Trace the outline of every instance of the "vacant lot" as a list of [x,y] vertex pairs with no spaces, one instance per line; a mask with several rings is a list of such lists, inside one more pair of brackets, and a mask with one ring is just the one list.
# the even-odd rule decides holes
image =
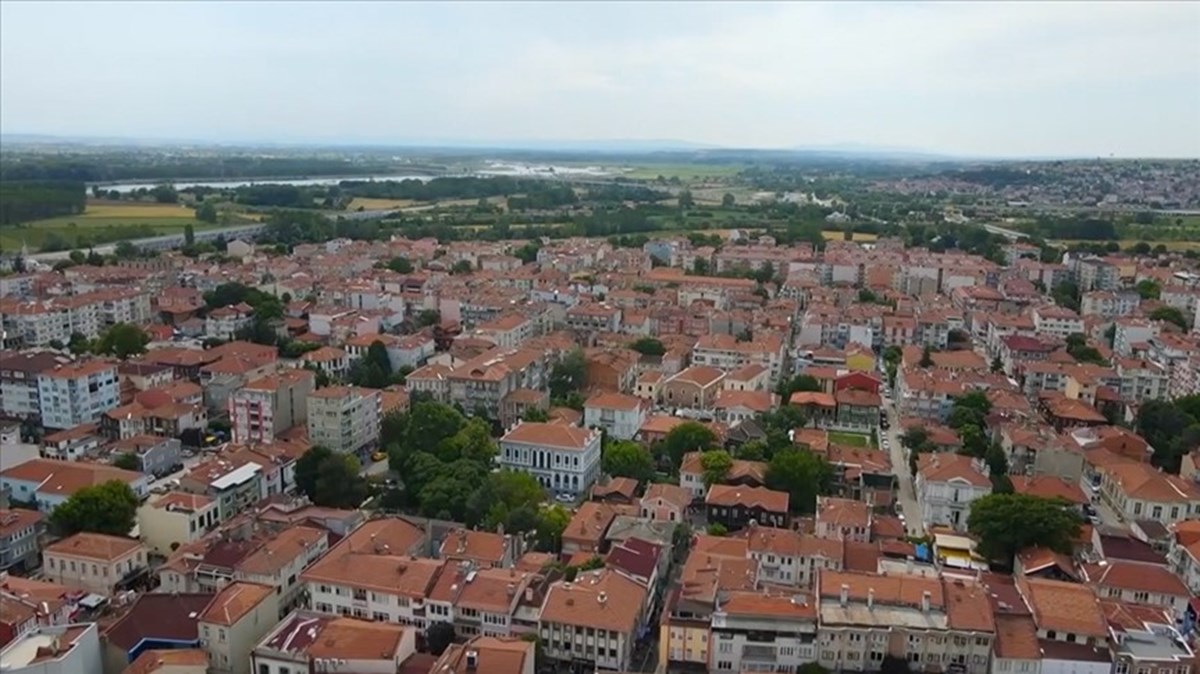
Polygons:
[[351,202],[347,210],[352,211],[358,211],[360,208],[365,211],[386,210],[391,210],[408,207],[413,205],[418,202],[406,199],[367,198],[361,197],[356,197]]
[[829,431],[828,436],[829,442],[834,444],[847,445],[861,447],[868,447],[873,446],[870,437],[867,435],[856,433]]
[[26,244],[31,250],[39,250],[49,237],[58,239],[71,247],[92,245],[141,236],[182,232],[186,224],[192,224],[197,230],[217,226],[197,221],[191,208],[175,204],[135,203],[89,201],[84,213],[36,221],[19,226],[7,226],[0,230],[0,250],[15,250]]
[[[857,242],[875,242],[879,237],[875,234],[854,232],[852,241]],[[827,230],[822,232],[822,236],[828,241],[833,240],[842,240],[844,237],[844,232],[836,230]]]

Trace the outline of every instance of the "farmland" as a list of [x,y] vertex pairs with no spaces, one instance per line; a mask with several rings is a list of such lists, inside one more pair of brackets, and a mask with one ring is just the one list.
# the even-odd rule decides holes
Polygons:
[[26,245],[32,250],[38,250],[49,243],[51,247],[86,247],[97,244],[156,235],[182,232],[186,225],[191,224],[198,230],[218,226],[197,221],[191,208],[174,204],[110,202],[88,200],[84,213],[34,221],[21,225],[5,226],[0,234],[0,250],[14,250]]
[[742,169],[741,165],[691,164],[637,164],[619,168],[619,177],[637,180],[653,180],[660,176],[667,178],[677,177],[682,181],[726,178],[730,178],[738,174]]

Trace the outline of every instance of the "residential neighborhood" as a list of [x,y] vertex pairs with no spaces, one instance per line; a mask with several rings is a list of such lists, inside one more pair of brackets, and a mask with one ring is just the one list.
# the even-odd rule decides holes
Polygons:
[[[570,672],[943,672],[959,674],[1189,674],[1196,663],[1200,583],[1200,339],[1195,331],[1200,285],[1184,263],[1126,255],[1005,264],[957,251],[938,252],[885,239],[785,245],[739,232],[715,246],[669,236],[628,248],[595,238],[444,242],[431,238],[296,244],[288,253],[242,241],[238,255],[211,260],[161,252],[156,265],[75,266],[6,277],[0,285],[5,347],[0,356],[5,459],[0,475],[0,660],[12,672],[154,672],[253,674],[341,671],[427,674]],[[1076,305],[1038,288],[1049,277],[1087,288]],[[1184,315],[1183,326],[1161,316],[1168,296]],[[133,335],[120,349],[90,348],[118,334]]]

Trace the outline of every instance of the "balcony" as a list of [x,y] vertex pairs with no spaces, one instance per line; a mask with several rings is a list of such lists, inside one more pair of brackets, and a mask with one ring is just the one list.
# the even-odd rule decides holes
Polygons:
[[747,645],[743,647],[742,656],[743,660],[751,660],[759,662],[770,662],[772,663],[778,661],[776,647],[770,646]]

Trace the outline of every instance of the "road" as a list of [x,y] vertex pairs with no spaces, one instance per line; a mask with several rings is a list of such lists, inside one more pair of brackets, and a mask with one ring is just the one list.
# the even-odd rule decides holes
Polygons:
[[[253,238],[262,232],[264,225],[260,224],[244,224],[229,227],[199,230],[194,233],[196,241],[212,241],[222,236],[228,236]],[[142,248],[154,250],[165,250],[182,246],[184,242],[184,234],[178,233],[130,240],[129,243]],[[52,263],[63,260],[69,259],[70,250],[31,254],[30,259],[45,263]],[[115,250],[116,243],[96,246],[90,249],[102,255],[112,254]]]
[[915,494],[912,477],[909,472],[909,464],[900,441],[901,426],[895,403],[891,398],[884,398],[884,405],[889,422],[889,428],[883,435],[888,438],[890,445],[889,454],[898,484],[898,502],[905,517],[906,527],[910,535],[923,536],[925,532],[921,517],[921,512]]

